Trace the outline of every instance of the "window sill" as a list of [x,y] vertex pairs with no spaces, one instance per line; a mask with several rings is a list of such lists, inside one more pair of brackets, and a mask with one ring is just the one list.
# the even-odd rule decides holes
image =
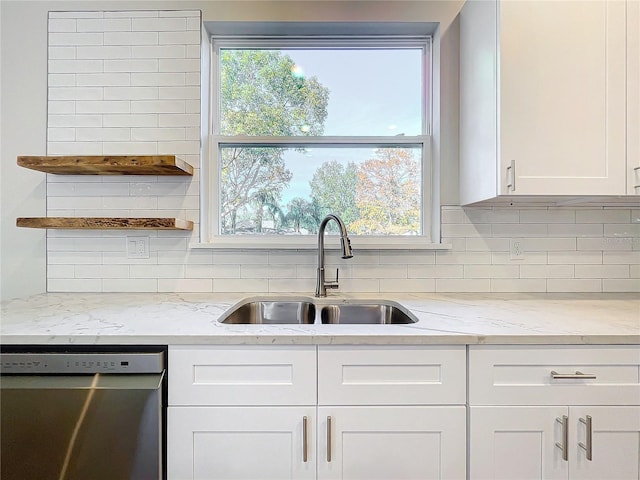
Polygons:
[[[217,237],[209,242],[190,243],[190,249],[227,249],[260,250],[278,249],[293,250],[317,250],[317,235],[305,237],[293,236],[287,236]],[[355,251],[360,250],[451,250],[453,245],[444,243],[432,243],[421,237],[366,237],[350,236],[352,246]],[[340,249],[339,237],[335,235],[325,235],[325,249]]]

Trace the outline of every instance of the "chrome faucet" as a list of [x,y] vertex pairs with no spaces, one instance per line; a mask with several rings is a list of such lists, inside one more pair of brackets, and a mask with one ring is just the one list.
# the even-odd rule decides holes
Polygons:
[[327,294],[327,288],[338,288],[338,269],[336,272],[336,281],[325,281],[324,255],[324,236],[326,225],[330,220],[334,220],[338,225],[340,229],[340,237],[342,254],[340,258],[347,259],[352,258],[353,254],[350,242],[345,225],[341,218],[334,214],[328,214],[322,221],[319,228],[318,237],[318,258],[317,277],[315,297],[325,297]]

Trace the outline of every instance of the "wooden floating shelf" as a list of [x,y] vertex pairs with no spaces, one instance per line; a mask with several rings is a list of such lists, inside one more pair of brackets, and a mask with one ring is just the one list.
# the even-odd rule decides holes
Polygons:
[[133,156],[126,155],[124,156],[18,156],[17,165],[27,168],[53,174],[81,175],[193,175],[193,166],[172,155]]
[[128,218],[88,217],[21,217],[16,220],[17,227],[36,228],[61,229],[135,229],[158,230],[193,230],[193,222],[191,221],[174,218]]

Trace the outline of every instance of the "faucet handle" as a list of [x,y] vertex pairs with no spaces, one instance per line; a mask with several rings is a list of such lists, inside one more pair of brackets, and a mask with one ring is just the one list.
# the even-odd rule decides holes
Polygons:
[[339,288],[339,268],[336,268],[336,277],[335,281],[325,281],[325,284],[326,288],[335,289]]

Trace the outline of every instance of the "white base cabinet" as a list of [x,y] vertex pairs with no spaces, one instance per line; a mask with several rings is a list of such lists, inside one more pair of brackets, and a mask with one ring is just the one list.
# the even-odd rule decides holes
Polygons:
[[584,479],[599,480],[640,480],[640,348],[636,346],[512,346],[469,346],[469,480],[509,479],[528,480]]
[[[524,407],[518,406],[484,407],[470,407],[470,462],[472,479],[527,479],[552,480],[581,479],[604,480],[638,480],[640,476],[638,453],[640,449],[640,407]],[[591,417],[591,441],[588,441],[587,417]],[[562,422],[566,416],[567,427],[566,445]],[[566,461],[562,456],[566,448]],[[590,460],[587,454],[591,448]]]
[[466,476],[466,351],[464,346],[453,347],[283,346],[211,347],[177,347],[169,349],[168,480],[280,480],[295,479],[394,480],[461,480]]
[[196,479],[277,480],[316,479],[315,444],[312,425],[315,420],[315,407],[170,407],[168,418],[168,478],[177,480]]
[[319,424],[318,435],[318,478],[336,480],[340,479],[375,480],[464,479],[466,475],[465,448],[466,410],[465,406],[436,406],[412,407],[318,407]]

